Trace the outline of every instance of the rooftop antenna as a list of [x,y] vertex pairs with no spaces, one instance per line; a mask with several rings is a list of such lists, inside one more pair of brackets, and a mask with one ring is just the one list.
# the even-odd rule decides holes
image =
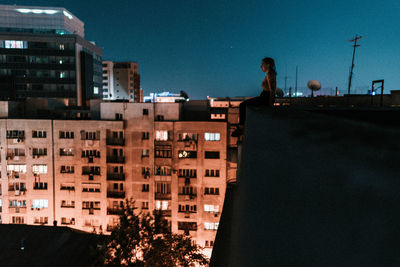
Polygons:
[[356,47],[361,46],[357,44],[357,41],[362,38],[364,37],[362,36],[358,36],[356,33],[356,37],[355,35],[354,39],[348,40],[350,42],[354,42],[353,49],[352,64],[350,70],[349,78],[348,89],[348,95],[350,95],[351,84],[352,80],[354,65],[354,61],[355,57]]
[[297,88],[298,74],[298,66],[296,66],[296,74],[295,89],[295,97],[297,97]]

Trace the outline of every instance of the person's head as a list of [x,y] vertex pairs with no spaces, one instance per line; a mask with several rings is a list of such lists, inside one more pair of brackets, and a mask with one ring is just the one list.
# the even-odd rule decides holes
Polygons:
[[275,67],[275,63],[273,59],[269,57],[266,57],[262,59],[261,68],[263,72],[268,72],[273,71],[271,72],[276,73]]

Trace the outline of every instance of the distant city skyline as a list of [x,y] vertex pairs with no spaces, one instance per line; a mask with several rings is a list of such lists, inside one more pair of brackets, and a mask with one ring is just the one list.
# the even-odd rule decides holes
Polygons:
[[346,42],[357,34],[367,37],[360,40],[360,46],[357,50],[352,87],[352,93],[365,93],[371,85],[372,80],[385,79],[385,91],[400,89],[400,77],[396,74],[400,66],[400,30],[397,19],[400,8],[400,4],[395,1],[341,1],[330,2],[311,0],[298,2],[249,0],[245,2],[236,0],[170,1],[152,0],[144,2],[128,1],[119,1],[117,5],[108,1],[68,1],[22,0],[20,1],[4,1],[8,4],[64,7],[84,22],[86,39],[95,41],[97,45],[103,48],[103,59],[117,61],[134,61],[138,63],[142,86],[144,93],[168,91],[173,92],[186,91],[191,99],[204,99],[208,96],[254,96],[260,94],[263,75],[259,68],[261,59],[266,56],[275,58],[278,72],[277,83],[280,88],[285,89],[285,76],[287,76],[287,89],[295,86],[295,70],[298,65],[298,88],[304,89],[308,80],[314,79],[319,80],[327,92],[334,91],[337,85],[341,94],[346,93],[352,53],[352,43]]

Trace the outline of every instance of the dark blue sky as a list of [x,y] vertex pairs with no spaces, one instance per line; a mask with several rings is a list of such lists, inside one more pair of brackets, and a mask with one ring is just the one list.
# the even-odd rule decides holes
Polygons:
[[313,79],[319,80],[326,92],[338,86],[341,93],[346,92],[352,53],[351,43],[345,41],[357,34],[367,36],[360,41],[361,46],[357,50],[352,89],[361,93],[365,93],[372,80],[385,79],[385,91],[400,89],[400,16],[400,2],[392,0],[382,1],[325,0],[321,1],[311,0],[294,1],[286,0],[267,1],[263,0],[156,0],[138,1],[134,0],[114,1],[107,0],[27,1],[3,1],[8,4],[48,6],[63,6],[85,23],[86,39],[94,41],[103,48],[103,59],[118,61],[131,60],[139,63],[139,70],[142,77],[141,84],[145,94],[167,90],[173,92],[186,91],[192,99],[203,99],[207,96],[254,96],[260,93],[263,74],[260,69],[260,60],[267,55],[276,59],[279,87],[284,88],[287,74],[287,87],[294,86],[296,64],[299,68],[298,88],[305,88],[308,80]]

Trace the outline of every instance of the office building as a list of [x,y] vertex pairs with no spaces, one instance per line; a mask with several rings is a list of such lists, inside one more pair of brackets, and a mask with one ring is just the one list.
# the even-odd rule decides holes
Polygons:
[[102,93],[102,69],[101,65],[102,59],[102,49],[93,43],[84,39],[84,23],[70,12],[63,8],[4,5],[0,5],[0,98],[5,99],[38,98],[42,97],[49,98],[66,98],[69,105],[86,105],[89,99],[101,99]]

